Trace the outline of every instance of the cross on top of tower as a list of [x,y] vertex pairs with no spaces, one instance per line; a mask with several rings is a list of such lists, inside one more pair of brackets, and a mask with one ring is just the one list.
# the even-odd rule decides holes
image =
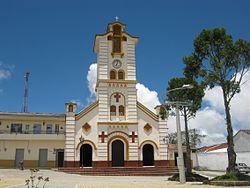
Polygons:
[[119,21],[119,17],[117,16],[115,16],[116,23],[117,22]]

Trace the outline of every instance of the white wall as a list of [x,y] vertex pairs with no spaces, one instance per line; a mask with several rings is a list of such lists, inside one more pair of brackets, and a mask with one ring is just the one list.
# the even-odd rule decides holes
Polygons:
[[[227,152],[221,152],[219,153],[199,153],[197,154],[198,158],[198,160],[195,164],[194,162],[194,167],[200,166],[198,167],[204,167],[210,170],[226,170],[226,169],[228,165]],[[241,162],[246,163],[249,167],[250,165],[250,152],[241,152],[237,153],[237,158],[236,162],[238,163]]]
[[234,143],[235,151],[238,152],[250,152],[250,134],[248,134],[242,131],[238,132],[234,137]]

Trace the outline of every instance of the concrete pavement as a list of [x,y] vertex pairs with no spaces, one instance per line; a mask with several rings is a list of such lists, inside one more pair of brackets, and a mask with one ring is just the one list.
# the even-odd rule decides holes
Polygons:
[[[173,182],[167,181],[168,177],[164,176],[149,176],[151,177],[145,176],[88,176],[84,176],[72,174],[66,174],[66,173],[49,170],[40,170],[37,175],[38,176],[49,177],[50,181],[46,184],[45,188],[149,188],[147,187],[154,188],[158,188],[169,187],[173,188],[177,187],[196,187],[201,186],[201,183],[188,183],[184,185],[181,185],[177,182]],[[30,175],[30,170],[26,170],[22,171],[17,169],[0,169],[0,188],[8,187],[11,188],[25,188],[25,179],[28,179]],[[202,185],[205,188],[213,187],[215,186]],[[210,177],[216,173],[209,173]],[[43,184],[39,183],[40,187]]]

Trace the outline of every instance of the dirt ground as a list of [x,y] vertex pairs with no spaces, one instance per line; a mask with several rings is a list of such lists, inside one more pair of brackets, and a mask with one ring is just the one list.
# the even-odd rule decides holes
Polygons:
[[24,179],[19,179],[13,178],[11,179],[0,179],[0,188],[5,188],[9,186],[14,185],[24,184]]

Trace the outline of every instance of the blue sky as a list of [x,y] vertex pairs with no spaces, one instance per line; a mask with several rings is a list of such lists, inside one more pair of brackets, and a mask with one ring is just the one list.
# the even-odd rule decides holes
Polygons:
[[114,21],[114,16],[119,16],[121,22],[127,24],[126,31],[133,35],[140,37],[136,52],[137,70],[137,79],[148,88],[157,92],[160,99],[164,96],[168,81],[173,77],[182,76],[183,66],[182,57],[190,54],[192,50],[192,40],[205,28],[224,27],[235,39],[242,38],[250,41],[250,1],[242,0],[233,1],[229,0],[219,0],[201,1],[197,0],[183,1],[150,0],[146,1],[123,1],[119,0],[109,1],[78,0],[73,1],[57,0],[44,0],[40,1],[28,0],[0,0],[0,70],[11,73],[5,77],[0,75],[0,111],[20,111],[22,105],[24,81],[23,76],[26,71],[31,71],[29,86],[29,112],[64,112],[64,103],[73,100],[80,100],[84,107],[88,104],[87,99],[90,95],[87,84],[86,76],[90,65],[96,62],[96,57],[93,51],[93,46],[95,34],[105,33],[107,24]]

